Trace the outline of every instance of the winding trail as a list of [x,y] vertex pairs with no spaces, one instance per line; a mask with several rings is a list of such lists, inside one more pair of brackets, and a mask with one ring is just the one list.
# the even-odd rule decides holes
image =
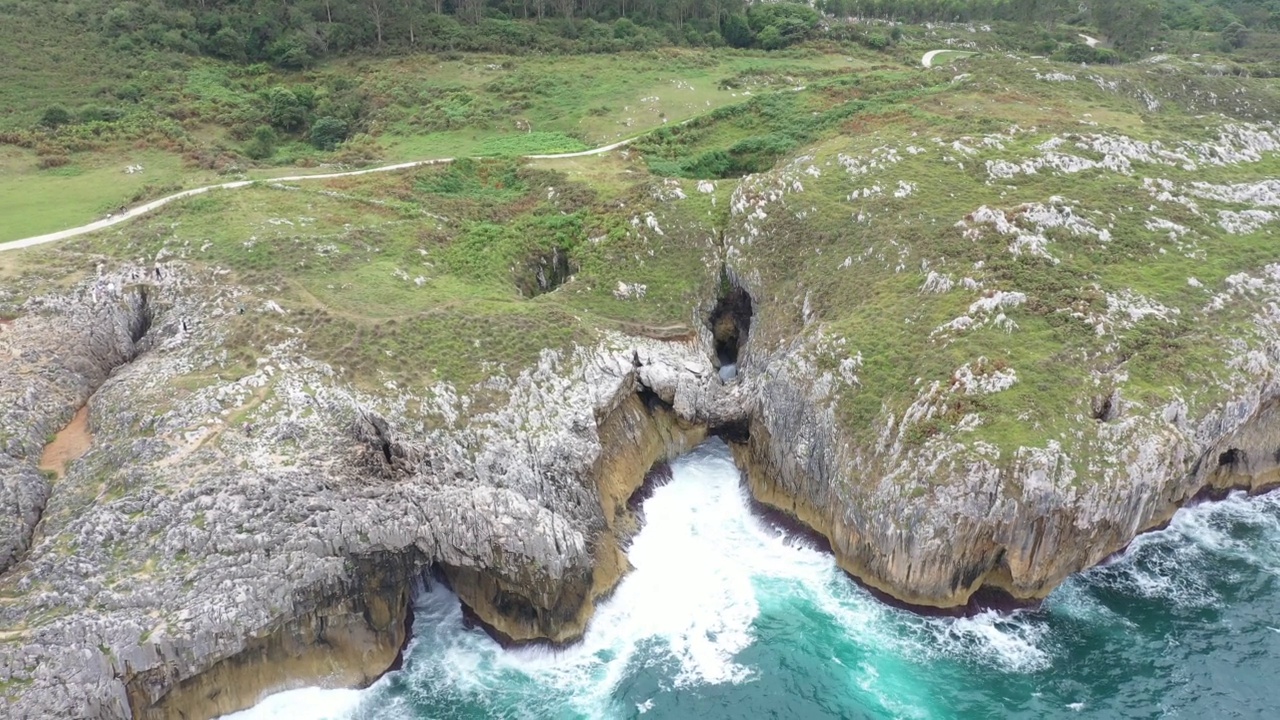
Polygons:
[[[22,249],[58,241],[87,234],[116,225],[151,212],[172,202],[208,192],[212,190],[242,188],[257,182],[268,183],[293,182],[329,179],[395,171],[454,162],[454,157],[428,160],[414,161],[360,170],[322,174],[290,176],[228,182],[191,189],[148,202],[85,225],[51,233],[0,243],[0,252]],[[603,154],[627,145],[637,139],[633,137],[607,145],[587,150],[567,153],[525,155],[520,157],[527,160],[563,159]]]
[[921,63],[924,68],[932,68],[934,59],[939,55],[945,53],[954,53],[962,57],[969,57],[978,53],[966,51],[960,51],[949,49],[941,49],[939,50],[933,50],[925,53],[922,58]]

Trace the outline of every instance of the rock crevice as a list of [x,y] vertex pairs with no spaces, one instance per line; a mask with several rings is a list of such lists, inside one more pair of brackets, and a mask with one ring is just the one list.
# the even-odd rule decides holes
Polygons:
[[97,278],[73,298],[45,297],[30,300],[28,313],[11,324],[2,341],[15,359],[0,366],[0,485],[0,574],[13,566],[29,548],[51,493],[51,479],[38,469],[42,451],[57,431],[65,427],[115,371],[133,361],[148,347],[150,330],[158,312],[152,296],[159,292],[127,275],[110,275]]

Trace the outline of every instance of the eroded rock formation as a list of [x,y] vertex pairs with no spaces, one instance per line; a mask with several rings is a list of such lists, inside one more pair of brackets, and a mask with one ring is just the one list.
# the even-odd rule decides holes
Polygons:
[[[307,684],[362,685],[387,669],[402,645],[407,601],[413,584],[432,571],[443,577],[484,624],[509,641],[569,642],[582,634],[597,599],[611,590],[628,567],[620,545],[637,526],[626,505],[654,463],[690,450],[714,427],[743,421],[746,404],[743,387],[720,382],[702,342],[668,343],[615,336],[567,356],[547,351],[538,365],[494,388],[509,399],[489,412],[464,414],[457,397],[365,396],[337,382],[328,367],[308,361],[295,344],[273,347],[247,372],[226,369],[222,340],[233,317],[264,310],[245,306],[241,290],[174,264],[158,278],[133,269],[99,275],[70,296],[33,301],[0,339],[18,362],[0,367],[0,386],[15,397],[6,426],[27,431],[7,441],[2,491],[16,499],[3,590],[0,678],[9,681],[17,717],[209,717],[247,707],[271,692]],[[35,469],[42,442],[89,395],[95,446],[53,488]]]
[[[1214,240],[1267,227],[1274,215],[1242,204],[1272,202],[1271,186],[1211,185],[1132,177],[1139,168],[1253,162],[1280,147],[1275,128],[1226,130],[1215,144],[1188,144],[1173,155],[1152,144],[1105,136],[1071,138],[1080,156],[1065,154],[1067,139],[1037,140],[1043,163],[1001,165],[1009,133],[799,158],[773,173],[745,178],[735,193],[723,242],[707,242],[706,274],[723,274],[721,294],[696,310],[692,332],[648,332],[669,342],[610,333],[484,383],[485,405],[446,385],[372,393],[355,390],[309,356],[301,330],[250,358],[228,356],[226,337],[241,320],[288,323],[286,315],[208,270],[177,264],[103,270],[71,291],[27,300],[0,340],[0,413],[0,680],[13,717],[209,717],[251,705],[268,693],[302,685],[362,685],[387,668],[402,645],[410,589],[431,574],[449,583],[480,624],[508,642],[574,641],[627,568],[624,544],[637,525],[629,503],[654,463],[683,453],[713,431],[729,439],[755,496],[826,535],[841,565],[866,583],[908,603],[945,607],[964,605],[984,585],[1026,599],[1043,597],[1066,576],[1100,561],[1195,497],[1228,488],[1265,489],[1279,480],[1280,267],[1243,252],[1211,285],[1189,276],[1161,299],[1096,278],[1114,244],[1131,241],[1115,262],[1204,257]],[[958,184],[985,168],[984,203],[943,219],[919,217],[908,238],[865,230],[902,209],[919,185],[891,174],[914,161]],[[1112,170],[1131,180],[1113,218],[1081,210],[1061,196],[1001,204],[1006,181]],[[36,469],[42,445],[87,400],[96,443],[55,485]],[[857,230],[804,234],[822,205]],[[1143,358],[1194,350],[1194,364],[1167,368]],[[643,302],[648,286],[619,281],[618,301]],[[1149,203],[1179,222],[1155,216],[1114,220]],[[661,237],[658,217],[632,223]],[[1087,272],[1063,269],[1090,252]],[[804,193],[828,192],[820,205]]]
[[[1232,488],[1259,492],[1277,483],[1276,372],[1280,357],[1275,304],[1280,295],[1280,265],[1237,254],[1233,235],[1257,231],[1269,221],[1269,183],[1218,185],[1129,178],[1179,165],[1187,170],[1257,163],[1280,148],[1275,126],[1227,126],[1208,142],[1181,141],[1175,149],[1116,135],[1037,139],[1044,164],[1022,166],[1042,183],[1028,191],[1005,183],[1018,176],[994,159],[984,165],[993,196],[1040,191],[1086,169],[1105,172],[1111,193],[1131,192],[1143,203],[1119,206],[1097,196],[1083,207],[1062,196],[933,217],[906,202],[917,190],[898,168],[911,163],[959,182],[967,166],[1004,156],[1023,128],[976,138],[885,145],[859,154],[802,156],[776,171],[744,180],[735,193],[725,249],[740,285],[761,299],[741,367],[754,386],[749,442],[735,450],[757,498],[792,514],[828,538],[841,566],[869,585],[913,605],[961,607],[984,585],[1026,600],[1042,598],[1070,574],[1098,563],[1194,498]],[[843,199],[859,242],[807,234],[809,259],[796,258],[784,242],[815,222],[815,197]],[[1106,263],[1167,267],[1178,282],[1143,292],[1131,286],[1133,275],[1099,271]],[[1207,256],[1231,268],[1210,284],[1186,274]],[[805,275],[794,268],[803,261],[822,269]],[[1207,208],[1186,195],[1222,203]],[[1177,207],[1182,224],[1164,220]]]

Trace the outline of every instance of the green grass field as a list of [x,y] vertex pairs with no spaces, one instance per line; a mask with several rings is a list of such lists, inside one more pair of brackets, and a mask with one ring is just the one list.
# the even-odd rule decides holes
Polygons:
[[[540,161],[531,167],[508,160],[483,160],[400,173],[357,177],[278,187],[265,183],[234,191],[219,191],[171,205],[123,228],[15,255],[41,257],[51,266],[57,257],[102,253],[123,258],[152,257],[164,251],[191,262],[226,267],[261,299],[278,302],[305,328],[309,352],[341,369],[352,382],[374,388],[389,380],[418,384],[444,380],[467,386],[495,372],[516,371],[532,362],[543,349],[590,341],[600,330],[687,325],[690,308],[714,283],[715,273],[695,271],[702,266],[706,236],[692,229],[709,226],[711,198],[684,182],[686,200],[668,205],[653,201],[649,179],[629,183],[618,176],[643,176],[643,166],[612,157]],[[288,337],[269,315],[240,316],[229,347],[235,363],[250,368],[257,348]],[[572,275],[553,288],[539,289],[532,278],[556,251],[567,256]],[[661,225],[681,230],[664,236],[636,231],[634,218],[653,211]],[[618,282],[646,284],[645,302],[626,301],[613,295]]]
[[[74,110],[85,104],[68,98],[89,98],[126,114],[108,126],[78,126],[47,136],[31,136],[28,147],[0,144],[0,242],[81,225],[125,204],[220,180],[269,177],[423,159],[472,156],[506,156],[574,152],[641,135],[767,93],[785,91],[814,77],[853,72],[869,66],[869,59],[809,50],[779,54],[674,50],[558,58],[470,55],[447,61],[431,54],[382,59],[338,60],[303,73],[253,73],[213,61],[179,57],[162,72],[136,70],[128,63],[111,67],[97,88],[70,86],[41,97],[24,82],[0,89],[0,98],[14,109],[0,126],[31,127],[41,108],[60,103]],[[335,152],[322,152],[301,141],[285,138],[270,159],[256,162],[237,155],[244,143],[235,137],[238,118],[252,116],[262,104],[262,92],[277,87],[336,88],[361,97],[369,108],[367,134]],[[111,68],[122,74],[119,83],[141,89],[137,102],[121,103],[112,93],[120,90],[109,76]],[[123,169],[139,163],[145,172],[126,176]]]
[[978,53],[963,51],[947,50],[936,54],[932,57],[931,64],[934,67],[940,67],[954,62],[958,60],[963,60],[974,56]]
[[[591,343],[607,330],[677,335],[718,286],[724,248],[748,221],[729,207],[759,192],[773,197],[762,237],[736,260],[771,303],[796,306],[773,331],[807,338],[818,364],[834,372],[857,351],[860,381],[874,392],[846,392],[834,406],[853,437],[867,441],[885,412],[901,415],[929,382],[948,383],[960,366],[988,374],[1016,368],[1019,381],[1006,391],[949,405],[914,430],[913,443],[946,433],[973,411],[988,419],[972,435],[1006,451],[1078,432],[1092,370],[1124,364],[1126,398],[1149,408],[1170,401],[1173,386],[1196,411],[1221,401],[1222,332],[1244,334],[1247,303],[1204,323],[1192,277],[1208,288],[1273,260],[1279,251],[1270,228],[1232,236],[1177,208],[1167,218],[1198,229],[1201,254],[1187,256],[1146,225],[1152,200],[1141,179],[1149,172],[1176,184],[1245,182],[1280,175],[1280,158],[1193,170],[1162,166],[1133,172],[1034,173],[996,180],[984,163],[1038,156],[1045,141],[1102,133],[1168,146],[1215,137],[1218,113],[1247,122],[1280,117],[1280,90],[1272,79],[1222,71],[1219,56],[1088,67],[999,52],[999,33],[977,37],[981,53],[948,51],[923,70],[919,55],[947,38],[916,28],[885,52],[831,43],[776,54],[682,49],[572,57],[513,57],[461,54],[344,59],[292,74],[177,56],[105,62],[96,87],[70,81],[44,95],[28,80],[0,87],[6,144],[0,144],[0,241],[83,224],[119,206],[187,187],[235,178],[262,179],[417,159],[485,157],[445,166],[276,187],[268,182],[185,200],[111,231],[8,257],[0,271],[71,278],[93,257],[150,258],[163,252],[199,264],[228,268],[256,303],[278,302],[288,317],[257,311],[231,319],[228,367],[250,368],[263,348],[302,329],[308,354],[330,363],[361,388],[447,381],[463,387],[529,366],[544,349]],[[1008,237],[965,238],[956,224],[983,205],[1009,212],[1056,197],[1110,231],[1106,243],[1052,231],[1056,262],[1011,254]],[[331,113],[352,102],[362,117],[361,132],[333,151],[318,151],[299,133],[285,134],[256,162],[242,152],[274,95],[284,89]],[[989,326],[940,342],[934,330],[969,311],[978,291],[921,294],[930,270],[940,268],[956,282],[969,275],[986,291],[1025,292],[1027,302],[1008,312],[1018,331]],[[1107,337],[1064,315],[1095,316],[1127,292],[1179,312],[1179,324],[1147,320]],[[78,109],[88,100],[123,110],[118,120],[43,132],[30,128],[50,100]],[[577,151],[634,137],[625,154],[521,162],[514,156]],[[884,156],[890,148],[897,158],[852,176],[844,165]],[[1205,217],[1234,207],[1204,200]],[[68,49],[67,66],[83,68],[86,58]],[[23,59],[24,72],[56,82]],[[644,287],[643,301],[618,288]]]

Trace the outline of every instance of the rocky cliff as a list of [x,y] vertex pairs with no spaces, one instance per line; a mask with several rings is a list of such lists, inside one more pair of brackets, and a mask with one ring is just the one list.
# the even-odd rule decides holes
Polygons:
[[[1280,149],[1280,134],[1274,126],[1227,126],[1208,142],[1152,143],[1121,136],[1031,137],[1017,127],[989,136],[894,143],[883,138],[827,147],[737,188],[727,242],[740,284],[761,301],[742,369],[755,386],[750,441],[736,451],[758,499],[793,514],[829,539],[841,565],[860,580],[907,603],[945,608],[965,605],[983,586],[1025,600],[1043,598],[1064,578],[1122,549],[1136,534],[1164,523],[1185,502],[1231,489],[1260,491],[1276,485],[1280,438],[1276,433],[1277,277],[1271,207],[1276,201],[1274,181],[1214,184],[1208,180],[1219,167],[1250,171]],[[914,199],[928,181],[952,189],[951,199],[921,213]],[[1034,148],[1032,160],[1008,161],[1014,146]],[[813,247],[785,246],[803,227]],[[1073,176],[1088,171],[1104,196]],[[1161,177],[1167,173],[1203,178],[1186,184]],[[1261,222],[1244,229],[1234,223],[1244,214]],[[1037,177],[1019,184],[1013,178],[1024,171]]]
[[[0,347],[15,360],[0,368],[7,409],[5,453],[6,545],[0,674],[15,717],[210,717],[250,706],[270,692],[308,684],[365,685],[391,665],[405,640],[405,613],[412,586],[433,574],[448,582],[483,624],[506,640],[568,642],[581,635],[596,599],[610,591],[627,567],[621,544],[635,527],[626,505],[654,462],[686,452],[714,426],[742,419],[744,402],[734,387],[722,385],[699,343],[665,343],[614,336],[566,356],[553,352],[498,390],[509,400],[488,412],[463,415],[457,397],[363,396],[287,345],[268,348],[249,374],[227,369],[223,340],[231,321],[274,309],[247,305],[241,289],[221,283],[216,275],[174,264],[103,272],[70,294],[32,298],[0,333]],[[56,483],[35,469],[44,440],[87,399],[95,443]]]
[[[841,565],[864,582],[910,604],[960,607],[984,586],[1024,599],[1041,598],[1069,574],[1098,562],[1194,498],[1229,488],[1263,489],[1277,483],[1280,274],[1275,173],[1280,131],[1263,123],[1140,127],[1155,95],[1122,106],[1109,129],[1084,116],[1038,130],[1021,101],[999,99],[1006,73],[1054,86],[1034,98],[1050,103],[1072,82],[1092,102],[1122,90],[1106,77],[1041,76],[1022,61],[991,69],[991,80],[954,76],[947,102],[984,102],[980,133],[890,121],[825,139],[771,171],[730,183],[668,181],[601,202],[613,215],[591,219],[592,194],[548,174],[520,176],[509,206],[451,201],[456,212],[493,212],[470,242],[508,247],[509,257],[465,258],[475,302],[450,304],[463,274],[437,246],[476,228],[439,215],[402,217],[377,202],[373,227],[321,227],[317,207],[339,218],[360,187],[315,194],[255,187],[273,214],[218,236],[226,217],[197,217],[194,232],[164,216],[133,234],[80,249],[80,258],[117,254],[63,284],[0,289],[0,388],[0,690],[12,717],[207,718],[252,705],[268,693],[302,685],[365,685],[392,664],[404,641],[406,606],[417,583],[447,581],[480,624],[506,642],[572,642],[627,568],[624,545],[637,524],[628,507],[650,468],[716,432],[730,440],[755,496],[826,535]],[[582,276],[518,302],[508,286],[524,238],[498,232],[495,217],[576,245]],[[59,478],[39,472],[41,448],[86,402],[94,445]],[[372,321],[327,307],[360,302],[373,314],[389,296],[413,313]],[[430,363],[466,381],[403,382],[405,366]],[[384,374],[358,385],[338,365],[350,362]],[[531,338],[554,337],[534,360],[516,352]],[[677,304],[688,326],[653,326]],[[909,119],[943,101],[923,94]],[[288,308],[274,299],[307,282]],[[390,194],[412,198],[412,178]],[[431,324],[452,312],[465,323]]]

